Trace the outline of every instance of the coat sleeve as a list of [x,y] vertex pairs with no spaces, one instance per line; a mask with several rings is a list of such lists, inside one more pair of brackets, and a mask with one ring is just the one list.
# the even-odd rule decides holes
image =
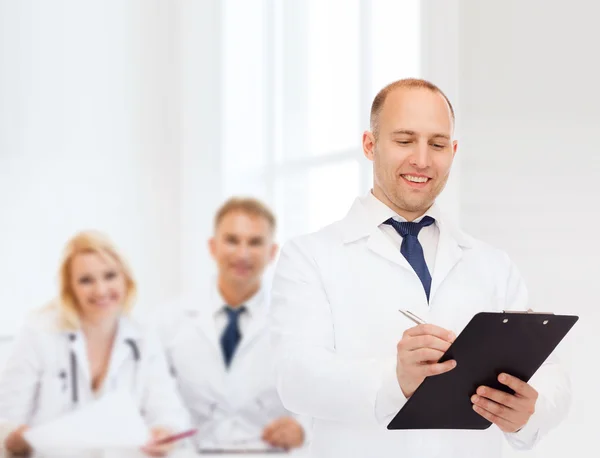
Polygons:
[[[565,370],[561,366],[556,350],[549,357],[528,382],[538,393],[535,410],[528,423],[519,431],[515,433],[505,433],[505,437],[511,446],[518,450],[525,450],[533,448],[541,438],[563,421],[569,410],[571,402],[571,391],[570,380]],[[505,302],[505,310],[518,310],[523,311],[528,309],[528,295],[524,282],[515,265],[510,262],[507,257],[509,275],[506,287]]]
[[310,418],[358,424],[377,424],[386,420],[401,407],[405,401],[395,377],[395,361],[363,358],[350,358],[336,353],[334,324],[330,305],[318,265],[302,239],[287,243],[282,250],[273,281],[271,311],[271,332],[276,361],[276,381],[279,394],[285,407],[296,414]]
[[42,373],[42,350],[43,343],[39,340],[44,338],[41,331],[27,322],[23,327],[14,341],[8,358],[0,375],[0,415],[9,422],[18,425],[27,424],[35,407],[37,393],[39,389]]
[[39,340],[43,337],[38,329],[30,323],[26,323],[16,337],[7,360],[0,376],[0,457],[12,456],[4,449],[5,440],[14,429],[29,422],[30,418],[36,407],[36,396],[39,389],[42,371],[41,344]]

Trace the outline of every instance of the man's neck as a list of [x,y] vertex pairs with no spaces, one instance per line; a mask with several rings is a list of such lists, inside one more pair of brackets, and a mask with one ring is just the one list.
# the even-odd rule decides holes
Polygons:
[[244,304],[256,294],[259,290],[261,285],[260,282],[242,285],[243,284],[233,284],[228,282],[221,278],[219,278],[218,283],[219,292],[229,307],[238,307]]
[[396,213],[407,221],[411,222],[424,215],[428,211],[430,207],[424,210],[413,212],[407,210],[396,206],[385,194],[380,188],[374,187],[371,192],[375,198],[376,198]]

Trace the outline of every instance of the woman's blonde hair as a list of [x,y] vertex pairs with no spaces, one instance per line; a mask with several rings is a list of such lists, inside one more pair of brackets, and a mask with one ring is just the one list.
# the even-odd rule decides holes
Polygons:
[[68,329],[78,329],[80,325],[80,315],[78,305],[71,284],[71,268],[74,257],[79,254],[93,253],[102,257],[106,260],[116,262],[125,278],[127,290],[123,306],[124,313],[129,313],[133,307],[137,291],[137,287],[130,268],[126,261],[106,235],[96,231],[85,231],[77,234],[68,242],[64,250],[59,272],[59,296],[55,304],[59,308],[62,324]]

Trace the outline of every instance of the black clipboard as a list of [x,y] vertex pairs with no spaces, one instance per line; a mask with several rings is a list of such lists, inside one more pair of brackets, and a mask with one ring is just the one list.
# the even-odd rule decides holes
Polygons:
[[507,373],[527,382],[535,373],[578,320],[577,316],[522,312],[482,312],[475,315],[442,357],[440,363],[454,358],[458,365],[450,372],[426,378],[388,425],[387,430],[428,429],[458,429],[481,430],[489,428],[490,422],[472,410],[471,397],[479,386],[484,385],[511,393],[511,389],[496,380],[500,373]]

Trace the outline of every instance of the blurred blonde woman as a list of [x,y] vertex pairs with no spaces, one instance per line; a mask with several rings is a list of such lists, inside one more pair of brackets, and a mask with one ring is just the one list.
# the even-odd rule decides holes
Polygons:
[[155,445],[154,441],[186,428],[188,424],[187,412],[181,403],[166,364],[159,342],[131,319],[129,314],[134,304],[136,285],[130,269],[113,244],[102,234],[95,232],[84,232],[77,235],[67,243],[60,269],[58,297],[52,304],[33,313],[18,337],[0,378],[0,416],[5,420],[3,429],[7,429],[7,424],[12,425],[2,438],[1,453],[10,456],[26,456],[32,453],[31,447],[24,438],[23,432],[28,428],[45,423],[116,390],[128,390],[139,406],[153,438],[142,450],[149,456],[165,456],[171,447]]

